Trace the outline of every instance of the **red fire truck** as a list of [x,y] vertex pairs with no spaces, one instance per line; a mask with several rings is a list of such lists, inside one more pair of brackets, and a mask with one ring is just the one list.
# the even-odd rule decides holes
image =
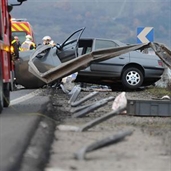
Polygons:
[[2,111],[3,107],[8,107],[10,102],[10,86],[13,80],[12,75],[13,69],[11,47],[11,41],[12,37],[11,28],[11,19],[10,12],[13,8],[13,6],[17,6],[22,4],[22,3],[27,0],[16,0],[19,2],[15,4],[8,4],[8,0],[0,0],[0,112]]

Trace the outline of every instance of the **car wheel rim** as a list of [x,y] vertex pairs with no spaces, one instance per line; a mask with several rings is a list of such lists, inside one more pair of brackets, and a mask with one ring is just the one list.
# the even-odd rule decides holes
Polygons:
[[141,78],[139,74],[140,73],[138,73],[135,71],[131,71],[129,72],[128,72],[126,76],[126,80],[128,84],[134,86],[138,84],[140,82]]

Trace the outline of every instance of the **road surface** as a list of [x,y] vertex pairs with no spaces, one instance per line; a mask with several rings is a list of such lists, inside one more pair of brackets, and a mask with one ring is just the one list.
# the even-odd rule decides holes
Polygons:
[[31,138],[33,135],[35,131],[40,120],[40,117],[42,105],[46,104],[48,102],[49,98],[44,96],[41,96],[41,90],[27,90],[21,89],[23,90],[19,90],[12,92],[11,93],[11,103],[9,107],[8,108],[4,108],[1,114],[0,115],[0,171],[8,171],[12,170],[13,171],[18,170],[19,167],[21,162],[22,156],[30,142]]

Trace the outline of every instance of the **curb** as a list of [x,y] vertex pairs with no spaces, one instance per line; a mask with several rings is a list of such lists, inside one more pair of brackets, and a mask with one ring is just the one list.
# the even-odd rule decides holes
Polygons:
[[50,118],[49,113],[51,113],[50,115],[54,112],[52,111],[47,111],[49,106],[51,103],[50,101],[43,105],[41,112],[45,117],[40,117],[40,119],[34,134],[31,139],[29,144],[23,155],[22,161],[19,171],[42,171],[45,167],[49,159],[50,155],[50,151],[51,145],[54,139],[54,132],[56,127],[56,123],[52,121],[51,116]]

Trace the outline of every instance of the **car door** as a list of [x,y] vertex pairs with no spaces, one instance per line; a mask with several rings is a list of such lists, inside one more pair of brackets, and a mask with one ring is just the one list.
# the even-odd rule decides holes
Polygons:
[[58,49],[57,54],[61,61],[64,62],[68,61],[78,56],[78,42],[82,34],[85,29],[85,28],[85,27],[78,30],[73,33],[60,45],[58,45]]
[[[117,57],[113,58],[100,62],[95,62],[90,65],[91,72],[98,73],[96,72],[100,73],[101,76],[106,76],[106,74],[111,75],[118,76],[120,75],[123,68],[125,64],[127,64],[129,61],[129,53],[128,53],[121,55]],[[96,39],[94,40],[93,51],[96,50],[107,48],[112,48],[121,46],[118,44],[120,43],[110,40],[100,39]]]

